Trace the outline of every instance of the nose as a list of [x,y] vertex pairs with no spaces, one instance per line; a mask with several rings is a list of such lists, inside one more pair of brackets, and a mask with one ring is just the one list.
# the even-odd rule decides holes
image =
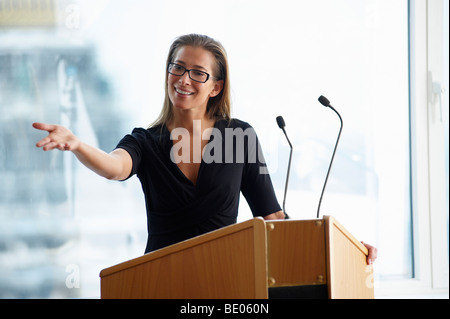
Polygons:
[[189,84],[191,83],[191,80],[189,76],[188,72],[186,72],[181,76],[179,78],[179,83],[184,84],[182,85]]

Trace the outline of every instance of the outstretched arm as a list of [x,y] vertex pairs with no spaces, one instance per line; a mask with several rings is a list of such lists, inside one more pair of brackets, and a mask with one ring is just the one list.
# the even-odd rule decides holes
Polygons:
[[122,180],[128,177],[132,168],[132,160],[130,155],[124,149],[117,149],[109,154],[99,149],[82,142],[68,129],[59,125],[40,123],[33,123],[33,127],[38,130],[47,131],[49,134],[35,145],[41,147],[46,151],[57,149],[63,151],[70,151],[75,154],[79,161],[87,167],[99,175],[111,180]]

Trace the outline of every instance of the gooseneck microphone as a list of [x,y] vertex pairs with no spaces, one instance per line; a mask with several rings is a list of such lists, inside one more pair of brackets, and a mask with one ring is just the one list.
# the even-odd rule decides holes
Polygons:
[[335,145],[334,149],[329,166],[328,170],[323,187],[319,202],[317,213],[317,218],[319,218],[320,208],[323,196],[326,186],[329,175],[332,165],[336,151],[341,134],[343,126],[343,121],[340,115],[330,104],[329,100],[325,97],[322,94],[318,99],[318,100],[323,106],[331,108],[338,116],[341,124],[338,136]]
[[283,211],[285,215],[285,219],[289,219],[289,217],[287,213],[286,212],[285,206],[287,190],[288,186],[290,171],[292,157],[293,149],[292,145],[289,139],[285,130],[285,124],[284,120],[282,116],[278,116],[276,119],[277,123],[279,127],[283,132],[286,137],[287,140],[290,147],[290,154],[289,158],[287,174],[286,178],[284,194],[283,203]]

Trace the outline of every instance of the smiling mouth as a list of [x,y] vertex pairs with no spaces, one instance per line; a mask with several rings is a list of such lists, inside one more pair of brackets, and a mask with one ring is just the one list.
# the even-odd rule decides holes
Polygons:
[[179,94],[184,95],[191,95],[195,94],[193,92],[189,92],[181,90],[175,87],[175,91]]

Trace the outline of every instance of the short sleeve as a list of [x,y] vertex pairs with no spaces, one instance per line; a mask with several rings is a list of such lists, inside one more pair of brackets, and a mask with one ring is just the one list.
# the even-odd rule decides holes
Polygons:
[[142,142],[145,137],[145,129],[135,128],[132,133],[127,135],[123,137],[116,147],[117,148],[123,149],[129,153],[132,159],[132,169],[130,175],[124,180],[128,179],[138,172],[139,164],[140,166],[143,151],[142,148],[143,143]]
[[258,160],[247,162],[244,168],[241,187],[242,193],[246,199],[249,206],[252,211],[253,216],[259,216],[263,217],[282,210],[277,199],[273,186],[258,140],[256,140],[257,144]]

